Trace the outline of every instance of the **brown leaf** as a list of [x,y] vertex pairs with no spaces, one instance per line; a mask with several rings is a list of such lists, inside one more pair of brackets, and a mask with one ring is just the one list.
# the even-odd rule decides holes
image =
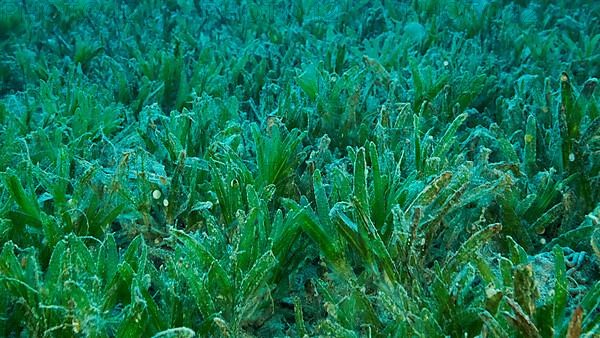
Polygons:
[[581,334],[582,328],[581,328],[583,316],[583,310],[581,306],[578,306],[573,313],[573,314],[569,323],[568,329],[566,337],[569,338],[579,338]]

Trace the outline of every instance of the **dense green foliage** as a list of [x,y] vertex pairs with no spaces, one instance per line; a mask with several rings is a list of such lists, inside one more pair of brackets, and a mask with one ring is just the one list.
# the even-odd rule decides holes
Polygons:
[[195,336],[476,337],[591,337],[600,334],[600,149],[600,1],[441,1],[437,0],[155,1],[49,0],[43,5],[27,0],[0,3],[0,123],[0,336],[188,337]]

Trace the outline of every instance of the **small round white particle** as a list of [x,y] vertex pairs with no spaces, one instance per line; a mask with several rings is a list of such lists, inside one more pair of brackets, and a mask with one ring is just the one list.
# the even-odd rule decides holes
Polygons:
[[157,189],[152,192],[152,197],[156,200],[158,200],[161,196],[162,195],[160,190]]
[[569,160],[570,162],[574,162],[575,161],[575,157],[574,153],[570,153],[569,156]]
[[544,245],[546,244],[546,239],[545,238],[541,238],[540,241],[541,244]]
[[163,205],[164,207],[168,207],[169,203],[170,202],[166,199],[163,199]]
[[491,298],[495,296],[498,292],[499,291],[494,288],[495,287],[489,286],[485,288],[485,294],[487,298]]
[[446,59],[443,63],[444,66],[447,67],[449,66],[449,63]]

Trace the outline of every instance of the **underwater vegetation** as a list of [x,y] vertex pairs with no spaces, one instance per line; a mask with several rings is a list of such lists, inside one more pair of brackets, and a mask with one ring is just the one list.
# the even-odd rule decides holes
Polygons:
[[600,337],[600,1],[419,0],[405,1],[329,0],[133,1],[51,0],[43,3],[8,0],[0,5],[0,336],[13,337],[286,337]]

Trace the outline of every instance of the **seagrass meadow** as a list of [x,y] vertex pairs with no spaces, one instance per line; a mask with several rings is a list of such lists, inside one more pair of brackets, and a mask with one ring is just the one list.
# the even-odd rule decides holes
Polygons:
[[600,337],[600,48],[600,1],[417,0],[410,1],[322,0],[176,0],[104,1],[82,0],[2,0],[0,10],[0,337]]

